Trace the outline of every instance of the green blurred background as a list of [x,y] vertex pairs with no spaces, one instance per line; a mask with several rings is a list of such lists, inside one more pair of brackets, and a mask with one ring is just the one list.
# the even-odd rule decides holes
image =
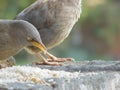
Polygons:
[[[76,58],[74,59],[78,61],[85,60],[101,60],[99,59],[106,60],[120,60],[120,0],[83,0],[82,3],[82,12],[81,16],[79,20],[74,27],[70,35],[69,36],[63,43],[49,51],[50,52],[56,56],[59,57],[71,57]],[[0,0],[0,19],[12,19],[25,8],[37,0]],[[17,61],[18,64],[26,64],[39,60],[39,58],[35,55],[31,55],[27,53],[27,52],[23,50],[23,51],[16,55],[15,57]]]

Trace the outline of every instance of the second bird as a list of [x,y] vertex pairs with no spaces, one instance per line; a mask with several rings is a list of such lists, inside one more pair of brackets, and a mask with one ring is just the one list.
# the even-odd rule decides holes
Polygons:
[[[29,22],[35,26],[39,32],[41,36],[41,38],[43,42],[47,48],[48,49],[50,49],[56,46],[62,42],[68,36],[72,29],[74,25],[78,20],[80,16],[81,12],[81,0],[37,0],[37,1],[27,8],[20,13],[16,18],[16,19],[21,20],[19,19],[25,20]],[[52,59],[53,62],[62,61],[72,60],[70,59],[72,58],[57,58],[54,56],[50,54],[47,55]],[[26,48],[30,50],[30,51],[39,52],[39,50],[35,47],[31,46]],[[44,57],[40,54],[39,55],[43,60],[45,63],[46,64],[54,64],[56,63],[51,63],[46,61]]]

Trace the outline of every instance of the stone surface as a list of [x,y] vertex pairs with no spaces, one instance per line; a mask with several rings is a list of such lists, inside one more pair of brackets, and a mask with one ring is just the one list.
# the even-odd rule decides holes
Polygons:
[[[58,70],[70,71],[68,72],[73,72],[77,71],[78,73],[78,71],[85,72],[89,72],[104,71],[120,71],[120,61],[103,61],[100,60],[96,61],[88,61],[74,62],[64,63],[63,66],[56,66],[52,67],[54,66],[48,66],[44,65],[36,66],[38,67],[46,69],[55,70],[60,71]],[[30,66],[37,67],[35,66],[37,65],[32,65]]]
[[[17,74],[21,74],[23,76],[31,77],[30,75],[28,76],[25,74],[24,73],[30,73],[33,72],[34,69],[39,71],[38,67],[48,71],[49,72],[57,73],[57,75],[52,75],[55,77],[51,77],[46,75],[48,77],[42,78],[42,77],[40,78],[45,81],[41,81],[41,83],[37,83],[37,80],[33,80],[34,82],[25,81],[23,82],[19,82],[19,80],[14,82],[7,82],[7,78],[8,77],[4,76],[6,78],[6,82],[2,81],[0,83],[0,90],[120,90],[120,61],[84,61],[82,62],[66,63],[62,66],[55,66],[37,65],[39,66],[33,65],[29,65],[25,67],[26,70],[30,68],[31,67],[33,67],[33,69],[31,69],[31,72],[27,72],[27,71],[23,73],[22,70],[21,71],[19,70],[17,71],[18,66],[10,68],[0,70],[0,73],[3,72],[5,73],[5,71],[3,70],[10,71],[10,73],[8,73],[8,76],[13,74],[11,73],[14,73],[14,71],[11,71],[15,69]],[[70,73],[71,77],[68,77],[68,76],[64,74]],[[1,74],[0,75],[0,81],[3,78]],[[62,74],[64,75],[60,77],[58,74],[59,74],[59,71],[61,76]],[[14,78],[14,74],[12,78],[12,76],[10,76],[13,80]],[[74,75],[74,74],[76,74],[75,78]],[[43,73],[45,72],[41,72],[41,74]],[[49,71],[47,70],[48,68],[49,70]],[[19,71],[20,73],[17,72]]]

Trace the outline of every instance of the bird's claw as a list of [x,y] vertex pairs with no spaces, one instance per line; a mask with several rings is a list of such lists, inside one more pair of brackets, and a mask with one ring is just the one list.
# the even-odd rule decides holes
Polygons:
[[51,62],[47,61],[49,62],[35,62],[36,65],[47,65],[58,66],[62,66],[63,64],[56,62]]
[[56,58],[54,59],[47,59],[49,63],[50,62],[65,62],[70,61],[74,62],[75,60],[72,58]]

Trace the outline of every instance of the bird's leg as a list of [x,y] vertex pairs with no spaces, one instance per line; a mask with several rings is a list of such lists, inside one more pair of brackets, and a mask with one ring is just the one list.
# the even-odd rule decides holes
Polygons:
[[51,54],[47,52],[46,51],[46,55],[50,58],[49,61],[50,62],[63,62],[70,61],[74,61],[74,59],[72,58],[58,58]]
[[45,59],[47,58],[45,58],[39,53],[37,53],[37,56],[41,58],[42,62],[43,63],[38,63],[38,62],[35,64],[40,65],[42,64],[43,65],[53,65],[54,66],[63,65],[57,62],[50,62]]

